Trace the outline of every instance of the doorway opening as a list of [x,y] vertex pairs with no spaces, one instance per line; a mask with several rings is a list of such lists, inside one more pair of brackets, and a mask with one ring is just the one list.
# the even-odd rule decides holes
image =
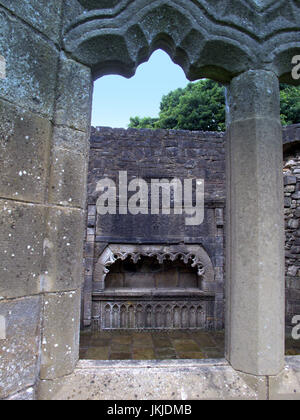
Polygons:
[[[82,326],[80,348],[80,357],[84,359],[126,360],[135,359],[185,359],[224,358],[224,231],[225,175],[224,140],[222,133],[181,130],[118,128],[103,127],[107,122],[101,122],[102,127],[93,127],[91,131],[85,254],[85,281],[82,293]],[[129,185],[132,180],[141,179],[150,187],[152,179],[161,180],[166,184],[174,179],[192,180],[194,195],[197,180],[203,180],[205,184],[204,215],[201,225],[187,225],[184,214],[177,214],[174,210],[174,190],[171,189],[169,215],[160,208],[160,214],[151,214],[150,199],[147,204],[149,212],[141,211],[136,214],[99,214],[97,207],[99,192],[98,182],[105,177],[117,183],[120,171],[126,172]],[[132,198],[137,191],[128,192],[128,199]],[[152,74],[153,80],[157,81],[161,75]],[[118,189],[115,201],[119,204],[120,199]],[[97,110],[97,100],[94,100],[94,114]],[[171,64],[169,57],[163,54]],[[184,84],[188,83],[184,75]]]

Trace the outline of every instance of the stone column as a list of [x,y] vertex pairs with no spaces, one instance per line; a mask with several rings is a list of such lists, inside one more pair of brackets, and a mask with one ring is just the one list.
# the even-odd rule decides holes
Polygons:
[[284,363],[284,229],[282,163],[282,131],[280,119],[279,83],[275,73],[259,70],[246,72],[233,79],[227,93],[228,108],[227,169],[227,283],[226,356],[234,369],[253,375],[276,375],[283,369]]

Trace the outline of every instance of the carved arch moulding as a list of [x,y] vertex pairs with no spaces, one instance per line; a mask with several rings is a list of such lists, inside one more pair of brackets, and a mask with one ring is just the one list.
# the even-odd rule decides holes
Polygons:
[[201,290],[208,292],[214,292],[214,270],[209,256],[203,248],[199,245],[178,245],[170,246],[148,245],[113,244],[112,244],[109,244],[101,254],[95,266],[93,281],[98,284],[97,290],[105,290],[105,279],[109,271],[110,266],[118,260],[124,260],[130,257],[133,262],[136,263],[140,260],[142,256],[157,258],[158,262],[161,264],[166,260],[174,261],[179,258],[186,264],[190,264],[192,268],[197,268],[197,273],[200,280]]
[[300,0],[115,0],[79,0],[84,10],[65,28],[64,43],[66,51],[79,61],[91,67],[95,78],[108,74],[120,74],[126,77],[133,76],[139,64],[148,60],[154,50],[161,48],[169,54],[173,61],[181,66],[190,80],[208,77],[226,84],[232,77],[249,70],[264,69],[274,71],[284,82],[295,84],[300,82],[291,79],[292,57],[300,54]]

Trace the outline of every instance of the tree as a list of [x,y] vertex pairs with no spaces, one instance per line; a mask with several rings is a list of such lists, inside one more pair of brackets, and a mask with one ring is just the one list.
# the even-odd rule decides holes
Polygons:
[[[159,118],[143,117],[145,118],[135,117],[130,119],[129,127],[138,128],[150,128],[179,129],[195,131],[224,131],[226,126],[225,123],[225,88],[220,84],[211,80],[206,79],[193,83],[189,83],[184,89],[179,88],[162,97],[160,108]],[[281,120],[283,125],[295,124],[300,122],[300,88],[283,84],[280,86],[281,106]]]
[[147,128],[154,128],[154,127],[158,120],[158,118],[144,117],[145,118],[135,117],[131,117],[129,127],[134,128],[140,128],[138,129]]
[[283,84],[280,86],[281,108],[281,120],[283,125],[289,125],[293,124],[300,123],[300,87],[296,87]]

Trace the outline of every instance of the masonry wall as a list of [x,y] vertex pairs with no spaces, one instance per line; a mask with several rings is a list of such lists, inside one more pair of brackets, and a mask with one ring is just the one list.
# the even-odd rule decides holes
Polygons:
[[[224,216],[225,194],[225,174],[224,139],[222,133],[210,133],[168,130],[158,130],[114,129],[103,127],[92,129],[89,169],[88,174],[88,202],[87,239],[85,253],[86,260],[85,285],[83,293],[83,308],[82,321],[85,326],[91,325],[91,297],[93,285],[93,269],[102,251],[109,243],[158,244],[168,245],[183,244],[200,244],[208,254],[215,269],[215,285],[216,305],[212,323],[216,322],[219,328],[223,327],[224,295]],[[105,177],[112,178],[118,186],[119,171],[128,171],[128,181],[137,177],[144,179],[150,185],[151,179],[169,179],[178,178],[182,181],[189,178],[205,180],[205,207],[204,222],[198,226],[186,226],[184,215],[159,215],[151,215],[149,202],[149,215],[96,215],[96,202],[99,195],[96,186],[98,181]]]
[[[225,206],[225,155],[224,146],[225,138],[223,133],[211,133],[165,130],[112,129],[105,127],[92,128],[90,143],[90,158],[88,176],[88,199],[87,240],[85,250],[85,284],[82,296],[82,324],[86,326],[90,325],[91,313],[91,300],[94,265],[102,251],[108,243],[197,243],[202,245],[212,259],[217,279],[220,304],[218,307],[219,326],[223,327],[223,291],[225,275],[224,260],[225,248],[223,215]],[[146,180],[153,178],[200,178],[205,180],[205,218],[202,226],[186,227],[183,219],[177,216],[106,216],[96,215],[96,201],[99,195],[96,191],[96,183],[105,176],[117,181],[119,171],[128,171],[128,181],[133,177],[140,177]],[[300,314],[300,143],[300,125],[294,125],[283,129],[284,165],[283,171],[285,191],[286,257],[286,324],[290,327],[293,316]]]

